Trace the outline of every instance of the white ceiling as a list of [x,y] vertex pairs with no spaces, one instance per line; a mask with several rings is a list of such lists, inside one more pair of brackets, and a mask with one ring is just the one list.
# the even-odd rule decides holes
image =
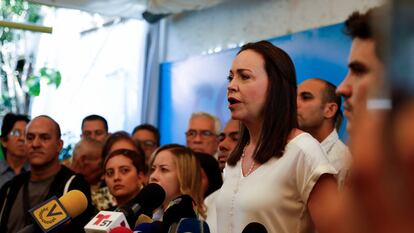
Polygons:
[[31,2],[54,6],[81,10],[94,13],[98,13],[109,16],[116,16],[130,18],[136,18],[141,19],[143,11],[148,11],[154,14],[173,14],[191,10],[198,10],[214,6],[224,1],[229,1],[227,0],[28,0]]

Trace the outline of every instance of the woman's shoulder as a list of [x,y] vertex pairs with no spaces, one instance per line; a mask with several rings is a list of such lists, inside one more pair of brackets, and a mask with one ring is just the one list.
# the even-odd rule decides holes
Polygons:
[[313,137],[308,133],[303,131],[299,130],[293,136],[288,139],[288,145],[292,144],[299,147],[306,147],[310,146],[319,145],[320,147],[320,143]]
[[293,138],[289,141],[286,147],[285,153],[291,151],[295,151],[295,152],[309,156],[315,156],[324,155],[323,149],[318,141],[308,133],[301,131],[302,132],[298,134]]

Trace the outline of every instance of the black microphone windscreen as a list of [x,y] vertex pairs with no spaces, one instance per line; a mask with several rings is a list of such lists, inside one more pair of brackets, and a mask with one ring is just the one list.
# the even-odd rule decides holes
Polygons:
[[124,213],[127,220],[130,225],[133,226],[137,218],[142,214],[144,214],[148,216],[152,216],[152,212],[157,208],[163,204],[165,197],[165,192],[163,188],[159,185],[154,183],[151,183],[146,186],[140,191],[136,197],[127,204],[123,206],[118,207],[115,211]]
[[163,223],[158,221],[154,221],[156,222],[148,223],[144,223],[140,224],[134,228],[133,232],[144,233],[163,233],[165,232],[163,228]]
[[197,219],[198,218],[182,218],[176,226],[171,226],[170,229],[169,233],[189,233],[187,232],[196,233],[210,233],[210,230],[208,225],[205,221]]
[[266,233],[268,232],[264,225],[260,223],[256,222],[251,222],[243,229],[242,233]]
[[167,229],[174,223],[178,223],[182,218],[197,218],[196,214],[194,210],[194,202],[190,195],[181,195],[175,199],[171,202],[169,207],[165,210],[163,217],[163,222]]
[[140,204],[141,205],[143,209],[152,211],[159,207],[164,202],[166,194],[165,193],[164,189],[159,185],[155,183],[150,183],[143,188],[138,195],[135,200],[135,202]]

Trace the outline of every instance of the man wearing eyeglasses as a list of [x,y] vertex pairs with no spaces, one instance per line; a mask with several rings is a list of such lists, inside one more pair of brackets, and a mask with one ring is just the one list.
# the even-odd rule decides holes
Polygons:
[[8,181],[14,177],[22,172],[29,170],[29,166],[27,162],[27,157],[24,148],[24,138],[25,128],[28,122],[29,122],[29,118],[25,115],[20,115],[9,113],[4,116],[1,130],[1,134],[0,139],[1,139],[2,151],[6,159],[0,161],[0,188]]
[[239,138],[240,124],[241,123],[237,120],[230,119],[227,123],[222,133],[219,134],[218,139],[219,137],[218,156],[218,160],[220,168],[223,171],[224,168],[228,157],[235,147]]
[[187,146],[196,152],[202,152],[216,157],[217,150],[219,141],[218,139],[218,135],[220,132],[220,122],[218,118],[208,113],[202,112],[196,112],[191,115],[189,122],[188,129],[186,133],[186,140]]

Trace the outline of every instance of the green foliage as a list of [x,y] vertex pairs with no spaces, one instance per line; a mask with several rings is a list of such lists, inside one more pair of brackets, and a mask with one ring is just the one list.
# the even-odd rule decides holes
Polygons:
[[26,83],[28,90],[29,95],[34,96],[39,96],[40,94],[40,77],[38,76],[30,76],[26,81]]
[[[33,75],[29,73],[29,75],[22,77],[22,73],[16,72],[10,75],[10,69],[16,69],[14,62],[19,60],[18,54],[10,59],[9,56],[13,53],[8,54],[0,53],[0,88],[0,118],[5,112],[14,111],[27,111],[30,100],[30,96],[39,96],[41,89],[41,81],[58,88],[61,83],[61,75],[59,71],[45,67],[41,68],[38,74]],[[40,22],[43,18],[40,14],[41,10],[41,6],[36,4],[31,3],[25,0],[0,0],[0,20],[35,24]],[[5,27],[0,27],[0,47],[10,44],[19,44],[23,38],[25,40],[25,31],[21,30],[12,29]],[[16,78],[19,85],[18,90],[22,90],[25,92],[23,100],[9,95],[9,93],[15,93],[17,90],[9,90],[8,82],[13,82]],[[30,64],[34,64],[32,51],[28,51],[30,54],[25,58],[29,57],[32,59],[27,59]],[[31,68],[28,68],[30,73]],[[9,59],[3,59],[7,57]]]
[[[15,18],[18,18],[24,22],[35,23],[39,22],[41,19],[40,10],[40,6],[23,0],[0,0],[0,19],[3,20],[15,21]],[[0,43],[4,45],[4,42],[10,42],[14,41],[19,34],[15,30],[11,30],[8,28],[1,27],[0,30]]]
[[0,97],[0,106],[6,108],[11,108],[12,105],[11,100],[11,99],[7,94],[3,93],[2,93]]
[[32,96],[39,96],[40,92],[40,83],[42,79],[47,81],[48,86],[53,84],[57,89],[60,85],[61,81],[61,74],[59,71],[45,67],[44,67],[40,69],[39,74],[40,75],[33,75],[29,77],[26,81],[26,86],[27,84],[29,94]]
[[29,6],[27,10],[27,21],[31,23],[35,23],[39,22],[41,18],[39,14],[40,10],[40,6],[38,5],[30,4],[29,2]]
[[55,84],[55,85],[57,89],[60,85],[61,81],[61,76],[60,72],[54,69],[46,68],[48,67],[44,67],[40,69],[40,73],[41,77],[42,78],[46,80],[48,85]]

